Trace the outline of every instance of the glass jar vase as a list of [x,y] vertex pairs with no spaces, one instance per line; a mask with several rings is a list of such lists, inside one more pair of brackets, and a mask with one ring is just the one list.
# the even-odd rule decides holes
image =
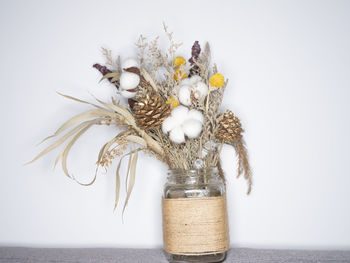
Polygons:
[[219,175],[217,167],[194,170],[169,170],[167,181],[164,187],[164,194],[162,202],[163,214],[163,235],[165,251],[169,262],[220,262],[224,260],[229,246],[229,241],[225,185],[223,179]]

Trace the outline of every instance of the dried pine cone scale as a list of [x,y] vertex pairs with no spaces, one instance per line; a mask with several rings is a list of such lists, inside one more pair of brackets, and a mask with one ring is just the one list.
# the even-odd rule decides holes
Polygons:
[[170,105],[165,103],[163,99],[156,95],[151,96],[147,96],[142,98],[134,104],[133,109],[137,125],[142,129],[147,130],[156,129],[160,127],[162,123],[170,114]]

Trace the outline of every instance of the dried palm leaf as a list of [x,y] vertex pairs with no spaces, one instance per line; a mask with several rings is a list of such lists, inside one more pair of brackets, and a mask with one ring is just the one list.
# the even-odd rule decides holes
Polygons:
[[[100,118],[89,121],[88,121],[81,123],[69,132],[53,143],[42,151],[34,158],[30,161],[25,164],[29,164],[32,163],[35,161],[40,158],[44,155],[53,150],[59,146],[63,143],[70,137],[83,129],[87,128],[85,127],[90,127],[91,125],[99,123],[102,119]],[[57,135],[62,132],[61,130],[58,134],[55,134],[51,136],[50,137],[58,136]]]
[[136,167],[138,156],[138,150],[134,152],[136,153],[132,153],[129,158],[130,158],[130,161],[128,167],[128,174],[130,177],[131,178],[126,177],[126,183],[128,180],[127,193],[127,194],[123,209],[122,214],[124,214],[125,209],[127,205],[132,191],[135,183],[136,173]]

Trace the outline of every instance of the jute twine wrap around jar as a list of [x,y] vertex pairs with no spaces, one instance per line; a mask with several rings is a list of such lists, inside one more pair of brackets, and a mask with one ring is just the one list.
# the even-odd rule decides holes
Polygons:
[[228,250],[229,246],[228,219],[227,220],[226,196],[221,196],[217,197],[185,198],[168,199],[164,197],[162,201],[163,219],[163,234],[165,251],[171,254],[188,255],[201,255],[217,253],[222,253]]

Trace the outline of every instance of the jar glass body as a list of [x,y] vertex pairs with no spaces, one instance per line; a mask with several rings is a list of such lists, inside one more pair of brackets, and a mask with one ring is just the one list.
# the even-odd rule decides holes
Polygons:
[[[193,198],[218,197],[225,196],[226,192],[225,185],[223,179],[219,176],[217,168],[205,168],[207,169],[193,170],[169,170],[167,181],[164,187],[164,199]],[[225,252],[200,254],[196,255],[174,254],[166,252],[167,258],[169,262],[199,262],[203,263],[212,262],[222,262],[226,257],[226,250]]]

